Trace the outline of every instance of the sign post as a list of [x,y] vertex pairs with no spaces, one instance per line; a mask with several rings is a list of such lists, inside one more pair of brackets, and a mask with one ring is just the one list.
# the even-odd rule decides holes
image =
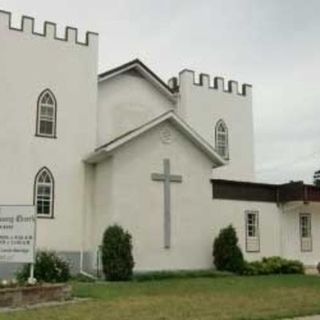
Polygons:
[[35,284],[36,280],[34,277],[34,263],[31,263],[30,266],[30,277],[28,279],[28,283],[31,284]]
[[32,284],[35,283],[34,274],[35,251],[36,243],[36,220],[35,207],[30,205],[0,205],[0,263],[26,263],[31,264],[30,271],[30,277],[27,281]]

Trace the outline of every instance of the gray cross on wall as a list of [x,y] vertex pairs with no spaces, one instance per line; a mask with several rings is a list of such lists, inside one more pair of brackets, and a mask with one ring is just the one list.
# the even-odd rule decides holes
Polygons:
[[164,159],[163,161],[164,169],[164,174],[156,173],[152,173],[150,178],[154,181],[159,181],[163,182],[164,186],[164,248],[170,248],[171,244],[171,183],[175,182],[176,183],[182,183],[182,175],[171,175],[170,170],[170,159]]

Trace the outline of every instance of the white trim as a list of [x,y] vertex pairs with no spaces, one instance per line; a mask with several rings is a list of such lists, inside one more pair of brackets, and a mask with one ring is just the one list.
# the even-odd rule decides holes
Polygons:
[[[259,252],[260,250],[260,240],[259,219],[259,211],[257,210],[246,210],[245,213],[245,228],[246,248],[246,252]],[[253,215],[254,219],[253,223],[249,224],[249,215]],[[249,228],[249,227],[253,227],[254,235],[250,235]]]
[[172,111],[169,111],[140,127],[135,130],[130,131],[129,133],[124,135],[118,139],[115,139],[104,147],[99,148],[98,150],[88,155],[84,160],[85,162],[90,163],[97,163],[110,156],[112,152],[119,147],[137,137],[143,133],[155,127],[161,123],[165,121],[169,121],[173,125],[191,141],[203,152],[207,155],[210,160],[214,163],[214,167],[224,166],[228,163],[213,149],[211,145],[198,134],[190,127],[180,118]]
[[[300,246],[301,252],[312,252],[312,217],[311,213],[300,213],[299,216],[299,220],[300,240]],[[303,218],[307,218],[307,224],[305,227],[302,223]],[[306,228],[307,234],[307,236],[303,236],[304,230],[302,229]]]

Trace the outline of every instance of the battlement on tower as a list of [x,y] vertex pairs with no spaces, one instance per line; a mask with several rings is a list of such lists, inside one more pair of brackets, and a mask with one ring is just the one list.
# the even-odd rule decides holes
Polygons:
[[18,32],[22,32],[27,34],[31,34],[37,36],[49,38],[70,43],[72,43],[84,46],[89,46],[96,41],[98,34],[94,32],[86,32],[84,42],[79,41],[78,34],[78,29],[73,27],[68,26],[65,28],[64,37],[57,37],[57,27],[56,23],[45,21],[41,32],[35,32],[35,18],[23,15],[20,21],[20,27],[14,27],[12,23],[12,16],[11,12],[0,10],[0,29],[6,28],[13,31]]
[[252,90],[252,86],[249,84],[242,84],[240,85],[237,81],[231,80],[226,81],[223,77],[211,77],[207,74],[201,73],[198,76],[193,70],[185,69],[179,73],[179,77],[174,77],[168,80],[168,85],[173,92],[178,92],[180,87],[182,83],[187,84],[219,91],[224,93],[233,94],[245,97],[251,97]]

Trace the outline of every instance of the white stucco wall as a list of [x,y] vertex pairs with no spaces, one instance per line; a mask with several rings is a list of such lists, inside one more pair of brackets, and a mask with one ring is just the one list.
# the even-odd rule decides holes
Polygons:
[[[266,256],[279,256],[281,247],[280,241],[281,237],[281,232],[279,220],[280,218],[280,212],[275,203],[245,201],[223,200],[214,199],[213,204],[214,210],[220,214],[217,215],[216,230],[216,234],[218,234],[219,230],[226,225],[231,224],[236,228],[239,241],[239,245],[246,259],[250,261],[258,260]],[[259,252],[246,252],[245,213],[247,210],[252,211],[258,211],[260,248]]]
[[[101,243],[102,233],[109,224],[117,223],[129,230],[133,237],[134,256],[136,263],[136,270],[187,269],[208,268],[212,266],[212,244],[220,229],[231,223],[236,227],[240,241],[240,245],[245,252],[245,210],[252,209],[259,209],[261,228],[261,253],[246,254],[246,258],[254,260],[266,255],[279,255],[280,232],[279,227],[279,213],[275,204],[232,201],[213,200],[210,179],[212,164],[205,155],[201,152],[178,131],[169,124],[164,123],[126,144],[114,152],[112,159],[97,165],[96,170],[97,202],[95,216],[97,220],[92,231],[96,242],[93,246],[97,246]],[[163,161],[166,157],[171,161],[171,173],[182,175],[183,183],[172,183],[172,249],[164,249],[163,242],[163,183],[151,181],[151,173],[163,173]],[[160,131],[163,126],[169,127],[173,137],[171,144],[163,144],[160,139]],[[110,205],[108,197],[112,198]]]
[[[320,228],[320,204],[316,203],[303,204],[303,202],[292,202],[282,207],[282,246],[283,256],[290,259],[298,259],[308,266],[316,266],[320,261],[320,234],[318,231]],[[311,214],[311,222],[312,244],[312,250],[309,252],[303,252],[301,249],[300,226],[299,219],[301,213],[307,213]]]
[[128,72],[100,82],[98,88],[98,145],[101,145],[124,133],[137,127],[167,111],[173,108],[173,104],[153,85],[144,78],[137,75],[137,73]]
[[105,230],[107,225],[111,224],[112,215],[111,214],[114,210],[115,195],[113,174],[114,176],[114,159],[115,158],[111,157],[106,160],[95,167],[94,183],[93,206],[94,206],[90,217],[92,220],[92,227],[89,237],[91,241],[89,247],[95,251],[102,241],[102,235]]
[[[82,218],[84,206],[84,170],[83,157],[96,146],[97,63],[98,41],[96,35],[89,35],[89,46],[74,43],[72,29],[69,34],[71,40],[65,41],[53,39],[54,24],[48,25],[47,35],[43,36],[32,34],[32,20],[25,19],[23,25],[24,31],[8,30],[8,15],[0,13],[0,38],[1,42],[0,59],[0,104],[1,108],[0,127],[0,144],[1,148],[0,171],[0,204],[33,204],[34,180],[37,171],[44,166],[48,167],[54,176],[55,183],[54,206],[54,219],[38,219],[37,233],[38,247],[66,251],[77,251],[81,250],[82,232]],[[37,111],[37,98],[46,87],[53,92],[57,101],[57,139],[35,137]]]
[[[222,118],[228,127],[229,141],[229,165],[213,171],[213,178],[219,178],[237,180],[250,181],[254,181],[254,151],[253,128],[252,103],[251,91],[250,87],[247,87],[247,96],[240,95],[235,92],[226,92],[223,86],[223,82],[219,82],[221,88],[217,89],[212,88],[212,84],[208,76],[201,86],[194,83],[194,72],[189,70],[185,70],[180,73],[179,78],[180,87],[179,92],[178,112],[180,116],[184,118],[191,127],[204,137],[208,142],[215,146],[215,125]],[[211,85],[209,89],[209,82]]]

